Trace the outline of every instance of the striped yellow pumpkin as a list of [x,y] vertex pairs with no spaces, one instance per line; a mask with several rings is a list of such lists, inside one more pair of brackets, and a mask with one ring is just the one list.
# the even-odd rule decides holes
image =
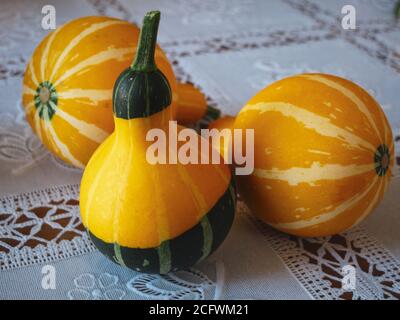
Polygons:
[[[114,130],[112,111],[112,91],[114,83],[119,74],[130,64],[134,55],[139,34],[139,29],[128,22],[112,18],[91,16],[74,20],[60,27],[43,39],[34,52],[27,66],[23,82],[23,103],[28,121],[34,131],[49,150],[69,164],[79,167],[84,167],[97,146]],[[157,65],[169,80],[173,94],[173,108],[179,121],[179,113],[184,121],[190,121],[192,116],[196,120],[202,116],[202,110],[205,111],[205,99],[194,87],[178,84],[171,67],[163,51],[158,46],[156,54]],[[188,101],[178,100],[179,90],[183,91],[181,96]],[[185,102],[194,111],[188,112],[185,107]],[[194,103],[201,106],[200,110],[195,110]],[[194,97],[195,103],[189,100]],[[183,111],[179,112],[180,107]]]
[[235,128],[255,128],[255,169],[252,175],[238,177],[238,188],[250,208],[261,220],[282,231],[299,236],[323,236],[339,233],[359,223],[374,209],[382,198],[390,179],[394,156],[394,147],[391,129],[383,111],[377,102],[364,90],[353,82],[335,76],[323,74],[301,74],[278,81],[261,91],[250,100],[237,116],[234,124]]

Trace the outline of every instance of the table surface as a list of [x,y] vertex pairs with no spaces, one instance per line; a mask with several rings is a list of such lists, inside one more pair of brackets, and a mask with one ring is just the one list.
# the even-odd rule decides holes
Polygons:
[[[49,1],[3,0],[0,5],[0,289],[0,299],[18,298],[39,299],[327,299],[400,299],[400,204],[398,200],[400,181],[397,168],[384,200],[371,216],[359,226],[340,235],[315,239],[301,239],[280,233],[252,218],[244,204],[240,202],[232,230],[225,242],[210,258],[191,269],[162,276],[136,273],[111,263],[98,252],[88,238],[79,219],[79,183],[82,172],[66,165],[46,151],[25,121],[21,106],[21,82],[25,66],[38,42],[49,31],[41,30],[41,8]],[[52,1],[56,8],[57,26],[81,15],[108,15],[139,23],[147,10],[158,9],[162,12],[159,43],[170,59],[180,80],[192,82],[206,94],[210,103],[218,107],[226,114],[236,114],[248,99],[267,84],[291,74],[314,71],[336,74],[354,80],[372,93],[384,108],[393,129],[398,151],[400,140],[400,119],[398,93],[400,86],[400,26],[393,18],[394,0],[319,1],[315,0],[223,1],[185,1],[80,0]],[[341,26],[341,7],[351,2],[356,8],[357,30],[343,30]],[[345,265],[353,265],[356,273],[356,287],[353,291],[342,286]],[[56,288],[44,289],[41,281],[50,268],[56,270]]]

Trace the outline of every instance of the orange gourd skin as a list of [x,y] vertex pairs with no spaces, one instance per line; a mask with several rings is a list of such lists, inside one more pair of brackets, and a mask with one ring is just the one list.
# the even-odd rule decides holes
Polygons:
[[193,85],[185,83],[177,83],[177,90],[179,94],[179,104],[177,109],[175,118],[182,124],[190,124],[195,122],[203,117],[207,113],[208,109],[207,102],[205,96],[198,90],[193,87]]
[[303,74],[290,77],[276,82],[262,90],[251,99],[238,115],[234,123],[234,129],[254,128],[255,137],[255,169],[252,175],[237,177],[239,192],[255,215],[263,221],[280,230],[290,234],[307,237],[325,236],[341,232],[359,223],[378,205],[384,194],[389,182],[394,159],[394,147],[391,129],[383,111],[377,102],[364,90],[353,82],[335,76],[323,74]]
[[235,117],[231,116],[224,116],[222,117],[217,119],[209,123],[208,128],[210,130],[217,129],[220,133],[224,133],[223,132],[222,130],[226,129],[230,130],[230,134],[228,135],[227,136],[227,144],[225,144],[225,140],[224,142],[225,137],[219,141],[213,139],[212,142],[213,147],[218,151],[219,151],[220,155],[226,159],[229,159],[225,153],[230,151],[228,150],[225,151],[225,146],[230,144],[231,143],[231,139],[233,139],[233,127],[235,119]]
[[[114,83],[120,73],[130,64],[135,53],[139,30],[136,26],[121,20],[107,17],[89,16],[71,21],[52,32],[39,44],[27,66],[23,81],[23,105],[25,109],[27,119],[33,130],[50,151],[66,162],[75,166],[83,168],[97,147],[114,129],[114,124],[112,114],[112,92]],[[157,64],[169,81],[173,92],[172,113],[179,118],[178,105],[178,85],[171,66],[162,50],[157,46],[156,59]],[[201,115],[198,111],[194,116],[196,121]],[[192,87],[187,89],[194,91],[198,95],[202,95]],[[184,108],[185,120],[189,112]],[[205,101],[201,106],[206,113]]]
[[214,129],[222,130],[226,128],[230,128],[229,129],[233,128],[235,117],[231,116],[224,116],[211,122],[210,123],[208,126],[209,130]]

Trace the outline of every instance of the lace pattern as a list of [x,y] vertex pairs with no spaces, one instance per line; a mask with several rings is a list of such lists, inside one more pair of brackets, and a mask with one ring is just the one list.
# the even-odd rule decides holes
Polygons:
[[66,258],[93,251],[95,247],[89,239],[80,220],[78,196],[79,189],[76,185],[49,188],[20,195],[4,197],[0,201],[0,270],[10,269],[40,263],[44,263]]
[[[81,222],[79,214],[79,185],[64,185],[13,196],[4,197],[0,199],[0,270],[8,270],[40,264],[46,264],[96,251],[95,247],[89,238]],[[203,299],[218,298],[221,294],[224,277],[224,268],[222,262],[215,262],[216,278],[215,283],[203,272],[194,268],[165,275],[153,275],[139,274],[129,279],[125,286],[121,285],[117,275],[104,273],[97,276],[91,273],[85,273],[78,276],[74,279],[74,288],[67,291],[67,298],[72,299],[120,299],[130,295],[151,299]]]
[[[248,208],[241,202],[238,211],[246,215],[250,220],[265,237],[268,243],[299,282],[314,299],[391,299],[396,300],[400,299],[400,262],[374,238],[361,228],[357,227],[338,235],[320,238],[303,238],[287,235],[274,230],[251,215]],[[342,281],[343,277],[342,268],[348,265],[355,267],[356,285],[354,290],[343,289]]]
[[[247,207],[240,201],[238,205],[238,214],[244,214],[266,238],[267,242],[282,260],[287,267],[314,299],[400,299],[400,263],[381,244],[365,231],[358,227],[337,236],[311,239],[289,236],[276,231],[259,221],[249,214]],[[94,251],[95,247],[88,238],[79,218],[78,189],[76,185],[49,188],[44,190],[13,196],[4,197],[0,201],[0,269],[4,270],[65,259]],[[204,275],[192,269],[163,276],[138,274],[127,283],[128,289],[138,295],[149,298],[175,299],[182,298],[204,299],[204,286],[216,286],[215,297],[220,296],[224,280],[224,269],[217,265],[217,279],[215,284]],[[346,265],[351,265],[356,269],[357,289],[349,291],[342,289],[342,268]],[[100,297],[107,298],[106,293],[88,291],[77,284],[75,289],[69,293],[71,299],[85,296],[92,299]],[[191,284],[186,283],[183,279],[186,273],[192,276]],[[193,283],[193,277],[197,277],[200,284]],[[112,291],[109,295],[116,293]]]

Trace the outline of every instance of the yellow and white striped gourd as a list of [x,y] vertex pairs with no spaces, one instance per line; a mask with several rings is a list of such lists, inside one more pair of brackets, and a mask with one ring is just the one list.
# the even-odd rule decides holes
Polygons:
[[251,176],[238,176],[239,191],[252,211],[265,222],[282,231],[299,236],[322,236],[335,234],[345,230],[361,222],[378,204],[382,198],[388,185],[394,158],[394,148],[391,128],[380,105],[363,89],[351,81],[327,74],[300,74],[276,82],[262,90],[251,99],[239,113],[234,123],[234,128],[253,128],[255,133],[255,170]]
[[[66,162],[77,167],[84,167],[97,147],[114,129],[112,109],[112,92],[115,81],[121,72],[129,66],[135,54],[140,29],[129,22],[109,17],[89,16],[73,20],[59,27],[44,38],[35,50],[26,68],[23,83],[23,102],[27,119],[33,130],[50,151]],[[173,111],[175,119],[184,123],[197,121],[203,116],[207,108],[204,96],[193,86],[178,83],[171,66],[164,52],[157,46],[156,63],[168,79],[173,93]]]

